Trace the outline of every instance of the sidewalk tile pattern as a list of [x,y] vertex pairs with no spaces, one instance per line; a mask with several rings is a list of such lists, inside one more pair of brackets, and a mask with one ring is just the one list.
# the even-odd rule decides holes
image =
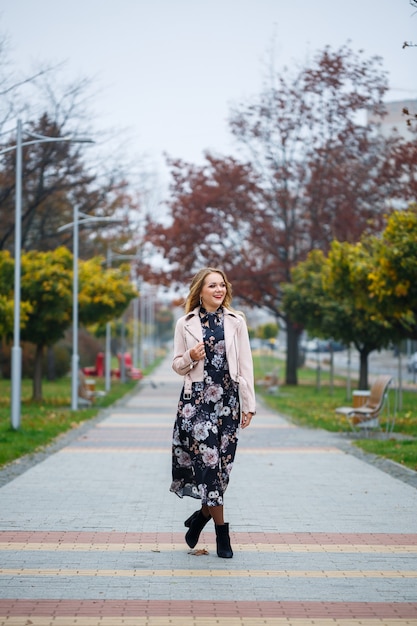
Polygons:
[[231,561],[217,558],[213,528],[207,525],[198,545],[205,553],[190,551],[184,542],[183,520],[198,506],[195,502],[170,495],[170,439],[180,385],[166,360],[148,382],[144,380],[125,402],[108,410],[90,429],[74,433],[67,444],[0,488],[0,626],[317,626],[417,626],[417,490],[346,451],[346,441],[330,433],[298,428],[261,405],[251,427],[241,433],[235,466],[225,502],[235,555]]

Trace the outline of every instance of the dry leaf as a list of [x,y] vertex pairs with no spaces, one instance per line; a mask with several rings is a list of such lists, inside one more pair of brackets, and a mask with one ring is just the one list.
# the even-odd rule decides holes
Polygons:
[[207,555],[209,554],[208,550],[204,548],[205,549],[200,549],[190,550],[188,553],[195,556]]

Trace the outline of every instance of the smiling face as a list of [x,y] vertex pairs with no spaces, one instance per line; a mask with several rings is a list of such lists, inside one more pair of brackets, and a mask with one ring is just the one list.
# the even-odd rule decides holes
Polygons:
[[202,304],[207,311],[212,312],[216,311],[219,306],[221,306],[226,295],[226,285],[221,274],[213,272],[207,275],[204,281],[200,294]]

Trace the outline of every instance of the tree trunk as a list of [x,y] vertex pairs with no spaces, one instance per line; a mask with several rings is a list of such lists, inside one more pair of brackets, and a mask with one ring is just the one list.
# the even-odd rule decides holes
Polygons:
[[329,389],[330,395],[333,395],[334,391],[334,351],[332,341],[330,344],[330,361],[329,382]]
[[321,358],[320,353],[317,349],[316,358],[316,390],[319,392],[321,389]]
[[53,346],[48,346],[47,349],[47,380],[50,381],[55,381],[56,377],[55,366],[55,354],[53,348]]
[[296,327],[286,318],[287,346],[286,373],[286,384],[291,385],[298,385],[297,371],[298,365],[298,360],[299,338],[301,331]]
[[370,351],[366,350],[359,351],[360,357],[360,361],[359,384],[359,389],[364,390],[368,390],[368,360],[369,352]]
[[36,401],[42,401],[42,372],[43,350],[43,345],[37,345],[36,348],[34,365],[33,386],[33,394],[32,399]]

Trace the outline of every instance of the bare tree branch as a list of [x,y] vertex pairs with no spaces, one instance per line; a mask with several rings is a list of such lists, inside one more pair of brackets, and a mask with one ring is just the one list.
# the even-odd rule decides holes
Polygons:
[[27,84],[32,82],[41,76],[42,76],[49,72],[55,68],[48,67],[38,71],[38,72],[32,75],[17,81],[10,85],[0,91],[0,97],[6,96],[8,94],[14,91],[20,87]]

